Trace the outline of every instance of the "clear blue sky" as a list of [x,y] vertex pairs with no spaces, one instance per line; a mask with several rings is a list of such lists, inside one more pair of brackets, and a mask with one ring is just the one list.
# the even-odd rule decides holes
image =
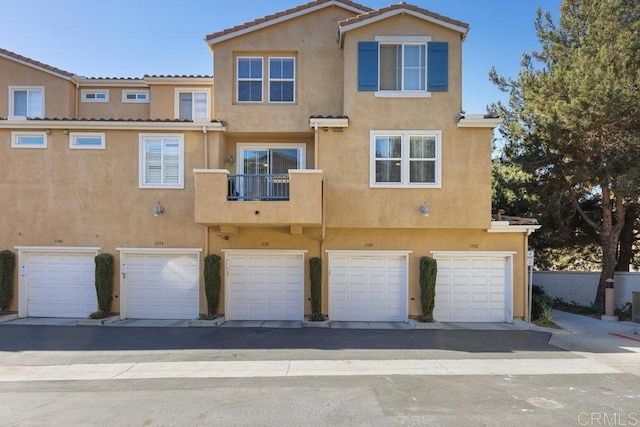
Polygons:
[[[203,37],[208,34],[304,3],[307,0],[0,0],[0,10],[3,16],[0,28],[0,47],[76,74],[92,77],[140,77],[146,74],[212,74],[212,59]],[[517,76],[522,53],[540,48],[534,27],[537,6],[549,11],[557,18],[561,0],[406,0],[406,2],[467,23],[472,27],[463,46],[463,108],[469,113],[483,113],[486,105],[505,97],[488,80],[488,72],[493,65],[504,76]],[[394,2],[389,0],[365,0],[360,3],[373,8],[383,7]]]

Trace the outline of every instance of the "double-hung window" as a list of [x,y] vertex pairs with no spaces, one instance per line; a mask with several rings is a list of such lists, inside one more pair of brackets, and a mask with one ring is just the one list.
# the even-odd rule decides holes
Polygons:
[[175,112],[176,118],[183,120],[204,121],[209,120],[209,103],[210,89],[175,89],[175,100],[176,98]]
[[376,36],[374,41],[364,41],[358,43],[358,91],[375,91],[375,96],[386,97],[430,97],[432,92],[448,92],[448,42],[431,42],[431,36]]
[[441,184],[441,143],[442,135],[441,131],[371,131],[371,170],[370,183],[372,187],[430,187],[439,188]]
[[166,135],[148,134],[141,134],[139,142],[139,158],[140,162],[139,179],[139,188],[184,188],[184,182],[183,178],[184,170],[184,140],[183,135],[173,134]]
[[426,44],[380,44],[380,90],[403,91],[426,91]]
[[269,102],[276,103],[292,103],[296,100],[294,98],[295,88],[295,59],[291,57],[269,57]]
[[9,88],[9,116],[15,117],[44,118],[44,87],[33,87],[11,86]]
[[237,57],[237,102],[263,102],[262,94],[263,90],[263,57]]

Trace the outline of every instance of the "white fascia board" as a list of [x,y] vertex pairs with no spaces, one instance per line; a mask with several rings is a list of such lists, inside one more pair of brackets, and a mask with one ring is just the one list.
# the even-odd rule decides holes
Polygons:
[[525,233],[530,234],[541,228],[541,225],[511,225],[507,226],[499,225],[495,225],[492,220],[492,228],[488,229],[487,228],[487,232],[492,233]]
[[498,126],[503,122],[503,118],[475,118],[473,117],[469,118],[468,116],[458,120],[457,125],[458,128],[494,128]]
[[108,130],[112,129],[127,130],[147,130],[170,131],[226,131],[226,127],[222,123],[216,122],[157,122],[153,121],[147,122],[125,121],[121,121],[59,120],[0,120],[0,129],[10,129],[14,130],[21,129],[40,129],[89,130],[103,129]]
[[515,251],[428,251],[436,258],[465,257],[510,257],[518,253]]
[[148,76],[143,78],[144,83],[148,85],[191,85],[213,85],[214,81],[213,77],[154,77]]
[[76,78],[67,76],[37,65],[31,63],[26,61],[21,60],[11,56],[0,53],[0,57],[2,57],[12,61],[29,67],[55,76],[74,83],[78,83]]
[[365,11],[337,1],[332,1],[323,3],[316,6],[301,10],[297,12],[282,16],[278,18],[261,23],[214,38],[206,41],[210,47],[218,43],[271,26],[283,22],[305,15],[330,6],[336,6],[358,14],[364,13]]
[[160,254],[165,253],[172,254],[176,253],[185,254],[195,254],[200,253],[204,250],[201,248],[114,248],[118,251],[124,254],[127,253],[137,253]]
[[14,246],[14,249],[21,251],[38,252],[97,252],[101,250],[101,247],[76,247],[54,246]]
[[380,21],[399,14],[408,14],[423,20],[434,23],[440,26],[451,29],[460,33],[465,36],[468,31],[467,28],[450,23],[412,10],[404,9],[395,9],[372,18],[346,25],[341,26],[339,31],[341,44],[342,45],[345,33],[348,31]]
[[320,128],[348,128],[349,122],[349,118],[310,118],[310,127],[313,128],[317,127]]
[[144,80],[138,79],[137,80],[131,79],[99,79],[79,78],[78,83],[79,87],[128,87],[147,88],[150,86]]

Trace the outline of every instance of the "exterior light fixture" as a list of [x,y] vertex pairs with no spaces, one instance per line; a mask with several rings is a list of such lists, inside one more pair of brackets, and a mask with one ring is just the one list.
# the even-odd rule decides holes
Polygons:
[[155,208],[153,212],[154,217],[156,217],[163,213],[164,212],[164,208],[161,205],[159,201],[158,201]]
[[232,165],[235,164],[235,161],[233,156],[230,156],[227,161],[227,163]]
[[429,208],[426,201],[425,201],[421,207],[419,208],[420,212],[426,217],[428,217],[430,214]]

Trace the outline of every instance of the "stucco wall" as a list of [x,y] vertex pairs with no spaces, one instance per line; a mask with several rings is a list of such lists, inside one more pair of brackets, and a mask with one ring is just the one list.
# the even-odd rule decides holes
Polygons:
[[[291,235],[287,226],[281,228],[241,228],[239,233],[228,235],[211,229],[209,236],[209,252],[221,254],[221,249],[299,249],[308,251],[305,255],[305,314],[310,313],[309,291],[308,260],[313,257],[323,256],[322,307],[324,314],[328,313],[328,259],[325,253],[321,253],[321,247],[325,250],[369,250],[373,253],[377,250],[406,250],[413,251],[409,259],[409,316],[416,316],[420,314],[419,261],[421,256],[432,256],[430,251],[515,251],[513,263],[513,318],[523,318],[526,312],[525,305],[525,294],[527,286],[527,278],[524,270],[523,243],[524,235],[519,233],[494,234],[479,230],[433,230],[419,229],[409,230],[389,229],[385,230],[347,229],[327,229],[324,246],[321,245],[321,229],[306,229],[304,235]],[[219,311],[224,312],[223,304]],[[224,294],[220,299],[224,302]]]
[[[266,132],[303,132],[309,130],[309,116],[314,115],[342,115],[342,86],[343,64],[342,54],[337,41],[339,21],[354,14],[334,6],[291,20],[214,45],[214,73],[216,81],[216,94],[214,107],[216,119],[224,120],[230,132],[253,132],[259,130]],[[265,74],[263,89],[263,102],[258,104],[236,103],[236,56],[264,56],[266,58],[279,55],[296,57],[296,102],[292,104],[268,104],[268,79]]]
[[128,103],[122,102],[122,90],[148,90],[147,87],[136,88],[128,87],[96,87],[82,86],[80,91],[85,90],[97,89],[102,90],[109,90],[109,102],[83,102],[80,96],[79,109],[79,117],[88,118],[136,119],[150,119],[150,103],[130,102]]
[[[554,298],[561,298],[567,302],[574,301],[581,305],[589,306],[594,302],[597,290],[600,274],[599,272],[566,272],[544,271],[535,271],[533,274],[533,284],[537,285],[542,287],[548,295]],[[632,291],[640,292],[640,273],[617,272],[614,279],[615,301],[616,307],[621,307],[626,303],[632,301]]]
[[7,118],[9,114],[9,86],[44,86],[44,113],[45,117],[62,118],[75,117],[75,85],[68,80],[7,59],[0,57],[0,117]]
[[[184,135],[184,189],[138,189],[139,137],[140,132],[132,130],[106,131],[106,150],[69,150],[69,136],[54,128],[48,137],[48,149],[10,149],[10,130],[0,130],[0,158],[7,160],[0,169],[0,193],[4,212],[0,217],[0,248],[13,250],[14,246],[78,246],[101,247],[101,252],[115,254],[117,266],[120,259],[115,247],[158,248],[204,248],[206,227],[194,223],[194,185],[193,168],[204,168],[204,149],[203,138],[208,137],[210,146],[215,146],[215,133],[204,134],[199,131],[171,132]],[[162,215],[154,218],[152,211],[159,200],[165,209]],[[200,311],[206,311],[206,301],[202,293]],[[116,278],[114,296],[119,295],[119,280]],[[119,311],[117,296],[112,310]],[[17,296],[10,309],[17,310]]]

